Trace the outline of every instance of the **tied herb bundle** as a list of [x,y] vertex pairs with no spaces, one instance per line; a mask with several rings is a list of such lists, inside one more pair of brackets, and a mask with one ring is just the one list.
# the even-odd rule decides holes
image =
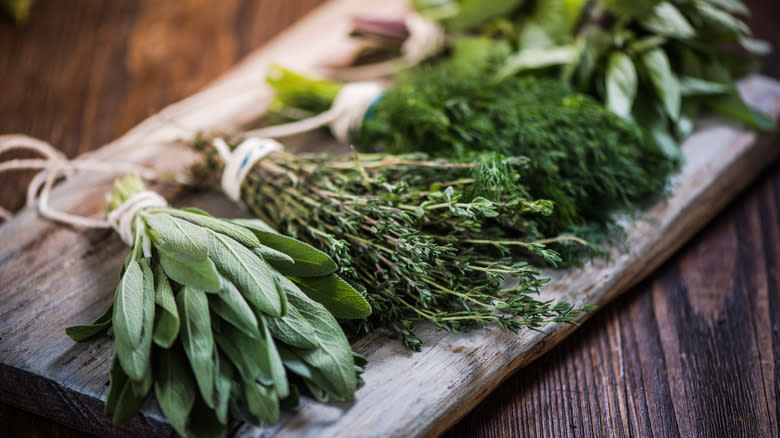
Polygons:
[[[335,159],[320,155],[290,154],[278,150],[257,162],[243,181],[240,198],[251,210],[287,234],[300,238],[328,252],[340,267],[339,274],[353,282],[368,286],[365,294],[373,309],[372,317],[351,325],[358,334],[384,327],[401,336],[403,344],[418,350],[422,343],[413,331],[416,321],[427,321],[454,332],[493,323],[504,329],[535,328],[548,321],[571,322],[578,314],[570,304],[536,300],[533,296],[547,280],[531,262],[557,263],[558,255],[544,246],[548,242],[523,239],[536,234],[536,224],[552,212],[550,201],[531,199],[522,185],[521,175],[528,162],[523,158],[495,160],[488,156],[476,163],[428,160],[422,155],[395,156],[360,154],[353,158]],[[199,139],[194,146],[206,152],[203,169],[214,181],[224,165],[207,139]],[[496,166],[502,167],[505,180],[496,186],[474,175],[491,172]],[[561,241],[574,238],[560,237]]]
[[[501,81],[489,80],[501,58],[469,51],[449,62],[430,67],[420,67],[402,76],[397,85],[387,89],[368,111],[360,128],[353,132],[352,140],[359,148],[394,153],[408,153],[422,150],[434,156],[456,157],[463,162],[480,162],[487,155],[495,165],[478,165],[472,177],[482,181],[482,186],[515,191],[515,178],[530,198],[550,200],[554,206],[552,215],[534,219],[532,239],[550,239],[562,234],[575,234],[594,244],[600,244],[621,233],[614,221],[615,212],[633,213],[667,193],[667,177],[680,164],[654,143],[645,141],[636,125],[617,116],[589,97],[576,92],[558,81],[525,77],[511,77]],[[295,108],[313,113],[321,112],[333,94],[334,82],[312,81],[277,67],[268,78],[277,93],[274,107],[278,114],[290,114],[283,109]],[[567,263],[577,263],[583,255],[594,254],[595,246],[554,244]],[[500,164],[505,160],[523,160],[522,170]]]
[[[703,111],[715,112],[758,129],[772,129],[775,122],[745,103],[737,89],[734,79],[755,69],[757,57],[769,53],[769,45],[752,37],[749,27],[738,17],[748,15],[749,11],[742,1],[701,0],[649,1],[614,0],[533,0],[526,1],[414,0],[412,5],[420,15],[441,24],[448,31],[448,49],[430,53],[429,63],[452,58],[465,48],[476,53],[500,52],[505,54],[505,60],[496,72],[498,79],[520,74],[540,75],[562,80],[578,91],[591,95],[623,118],[636,122],[650,142],[654,142],[670,156],[680,157],[679,143],[691,133],[696,119]],[[384,35],[383,47],[393,47],[379,22],[366,33],[357,28],[356,35]],[[394,32],[402,38],[409,32]]]
[[[152,389],[165,416],[181,436],[226,436],[228,422],[232,418],[258,425],[276,423],[281,407],[295,406],[301,389],[321,400],[350,400],[361,381],[359,375],[364,359],[354,353],[335,318],[364,318],[371,310],[364,298],[334,273],[337,265],[324,253],[296,240],[277,234],[260,220],[221,220],[198,210],[151,206],[135,214],[131,250],[123,265],[112,305],[94,324],[70,327],[66,332],[77,342],[109,330],[113,333],[116,348],[110,366],[110,383],[105,412],[116,424],[131,420]],[[109,212],[145,190],[138,177],[128,177],[115,182],[115,191],[106,198]]]

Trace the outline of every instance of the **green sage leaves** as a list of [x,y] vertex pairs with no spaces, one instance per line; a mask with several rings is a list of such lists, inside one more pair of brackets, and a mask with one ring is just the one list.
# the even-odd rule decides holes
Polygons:
[[[134,242],[123,268],[112,306],[93,324],[67,328],[67,333],[76,340],[83,340],[111,328],[117,345],[110,368],[110,383],[105,412],[118,424],[132,418],[152,389],[165,416],[180,435],[225,435],[230,418],[242,419],[256,424],[276,422],[281,405],[294,406],[301,389],[310,391],[319,399],[351,399],[360,381],[353,353],[333,315],[326,309],[333,307],[338,318],[364,318],[372,311],[361,294],[334,274],[337,267],[327,255],[301,242],[277,234],[266,225],[256,220],[234,221],[215,218],[201,212],[156,207],[136,214]],[[116,182],[117,189],[109,198],[109,206],[115,208],[144,187],[134,176]],[[307,360],[311,371],[304,377],[285,366],[281,352],[292,352]],[[284,275],[295,275],[295,281],[304,281],[312,299]],[[151,249],[142,249],[143,241],[151,242]]]

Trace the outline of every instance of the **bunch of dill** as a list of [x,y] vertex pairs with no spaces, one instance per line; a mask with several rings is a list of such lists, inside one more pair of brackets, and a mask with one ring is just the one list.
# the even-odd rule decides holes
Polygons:
[[[577,93],[559,81],[529,77],[510,77],[500,81],[493,79],[492,61],[486,60],[479,66],[467,63],[445,62],[413,69],[402,76],[397,85],[389,89],[375,105],[355,138],[355,143],[364,150],[405,153],[423,150],[433,156],[457,158],[464,162],[476,162],[472,177],[497,190],[517,190],[512,183],[516,169],[501,164],[506,158],[523,159],[526,163],[517,179],[528,197],[551,200],[555,211],[549,216],[535,219],[532,227],[537,239],[572,233],[594,243],[604,242],[618,230],[614,223],[615,212],[633,213],[666,194],[668,175],[678,167],[679,162],[665,154],[655,143],[647,141],[636,126],[611,112],[590,97]],[[558,246],[567,262],[576,263],[583,253],[584,246]]]

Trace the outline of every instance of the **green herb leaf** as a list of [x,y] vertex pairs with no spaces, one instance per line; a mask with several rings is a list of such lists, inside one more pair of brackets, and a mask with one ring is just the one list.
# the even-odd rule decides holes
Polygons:
[[266,318],[265,321],[267,326],[275,338],[291,346],[306,349],[313,348],[317,348],[319,345],[314,329],[295,307],[288,304],[288,310],[287,314],[279,318]]
[[688,76],[680,77],[680,89],[682,96],[694,96],[711,95],[728,93],[731,88],[729,85],[721,83]]
[[685,17],[674,5],[669,2],[663,2],[655,6],[650,14],[644,17],[639,21],[642,26],[661,35],[683,39],[694,37],[696,33],[694,29]]
[[157,349],[155,353],[155,378],[154,389],[156,397],[165,416],[180,436],[186,436],[187,425],[188,419],[196,398],[195,381],[182,353],[175,349]]
[[92,324],[71,326],[66,328],[66,334],[76,342],[80,342],[104,332],[110,328],[112,323],[113,307],[113,302],[104,312],[101,316],[96,319]]
[[247,301],[258,310],[270,316],[280,316],[285,312],[286,300],[285,295],[279,293],[269,268],[264,261],[245,247],[225,235],[213,233],[209,249],[209,255],[221,272],[234,283]]
[[267,260],[270,265],[284,275],[292,275],[302,277],[315,277],[333,274],[338,268],[335,262],[325,253],[301,241],[267,230],[253,222],[241,221],[240,224],[250,229],[262,244],[285,254],[291,258],[292,262],[273,260]]
[[157,262],[154,266],[155,289],[155,293],[154,297],[157,308],[155,315],[153,339],[156,345],[169,349],[178,336],[180,324],[179,314],[177,308],[174,294],[167,277],[161,265]]
[[274,381],[268,343],[264,337],[252,338],[230,325],[223,325],[219,332],[215,333],[215,339],[218,346],[234,364],[245,383],[257,380],[268,386],[272,385]]
[[216,292],[220,290],[221,284],[218,272],[213,262],[209,259],[193,259],[177,252],[166,244],[159,244],[154,246],[156,247],[160,263],[169,278],[183,285],[208,292]]
[[668,115],[675,121],[679,118],[681,100],[680,87],[679,83],[671,68],[668,57],[662,49],[653,49],[643,54],[641,58],[644,69],[648,76],[657,94],[660,98]]
[[215,389],[216,394],[215,399],[215,414],[220,423],[227,424],[228,420],[228,410],[232,384],[233,368],[228,359],[217,353],[215,362],[217,370],[216,374]]
[[[267,359],[269,363],[270,372],[273,383],[273,387],[279,398],[286,398],[289,394],[289,386],[286,375],[285,369],[273,338],[267,324],[263,323],[263,333],[268,349]],[[272,318],[264,318],[264,320],[269,319],[274,319]]]
[[[149,360],[153,325],[154,301],[154,290],[153,279],[146,260],[139,261],[133,258],[121,279],[115,295],[113,321],[113,328],[118,359],[124,371],[132,381],[142,381],[150,365]],[[150,293],[149,300],[145,297]]]
[[260,336],[257,319],[253,311],[233,284],[227,280],[223,280],[223,289],[221,293],[209,296],[209,303],[212,310],[223,319],[254,339]]
[[371,314],[371,307],[364,297],[345,281],[334,273],[325,277],[307,278],[289,277],[308,297],[321,304],[335,317],[341,319],[361,319],[365,318]]
[[192,213],[180,210],[171,210],[170,214],[181,218],[201,226],[209,229],[214,232],[231,238],[250,248],[256,248],[259,244],[258,239],[249,231],[242,227],[235,224],[228,220],[211,217],[196,213]]
[[630,119],[631,115],[631,108],[635,99],[638,85],[637,74],[633,63],[630,57],[620,52],[615,52],[610,57],[607,68],[606,88],[607,94],[607,107],[625,119]]
[[357,382],[351,348],[343,332],[334,318],[323,306],[309,298],[295,287],[291,286],[285,278],[282,284],[287,292],[290,304],[296,307],[315,329],[320,345],[317,349],[292,349],[296,354],[317,371],[313,376],[319,386],[331,393],[336,399],[344,400],[352,397],[357,387]]
[[278,421],[279,413],[279,399],[272,388],[268,388],[257,382],[247,382],[245,386],[247,404],[250,412],[264,422],[268,424],[273,424]]
[[209,311],[207,298],[205,292],[186,286],[177,295],[177,306],[181,311],[182,321],[180,335],[184,349],[188,357],[203,399],[209,407],[214,408],[214,390],[215,372],[213,359],[214,343],[211,328]]
[[723,96],[715,96],[705,101],[706,105],[718,113],[739,121],[748,125],[754,128],[766,131],[776,129],[776,122],[771,118],[760,111],[748,105],[744,100],[739,92],[735,87],[730,92]]
[[209,235],[207,230],[190,222],[172,216],[166,213],[157,213],[145,215],[145,222],[151,229],[150,237],[155,241],[165,243],[167,248],[192,259],[199,260],[203,260],[207,258]]
[[510,76],[523,72],[555,66],[559,66],[567,64],[575,60],[579,53],[578,48],[574,45],[566,45],[566,46],[524,49],[516,54],[509,57],[501,68],[496,72],[496,80],[502,80]]
[[123,371],[117,355],[115,354],[112,360],[109,373],[110,378],[109,391],[106,402],[105,411],[106,416],[111,417],[113,424],[119,424],[129,421],[140,409],[144,399],[143,397],[137,397],[132,388],[132,384],[129,378]]

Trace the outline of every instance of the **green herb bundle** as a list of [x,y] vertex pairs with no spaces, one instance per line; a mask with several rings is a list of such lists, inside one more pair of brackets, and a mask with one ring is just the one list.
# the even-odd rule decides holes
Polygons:
[[430,63],[456,58],[465,51],[472,51],[472,55],[500,52],[507,54],[503,64],[497,68],[492,81],[523,74],[561,79],[576,90],[593,96],[623,118],[636,122],[647,138],[671,156],[680,158],[679,143],[692,132],[695,120],[702,111],[714,112],[759,129],[771,129],[775,124],[763,114],[747,105],[737,90],[734,79],[756,68],[756,58],[769,52],[769,45],[753,38],[747,25],[737,17],[750,13],[741,0],[641,0],[545,0],[476,2],[468,0],[416,0],[411,3],[421,15],[442,24],[448,32],[449,49],[431,55]]
[[[645,140],[636,125],[617,116],[589,97],[578,93],[558,81],[528,77],[511,77],[499,82],[486,81],[502,57],[469,51],[452,61],[431,67],[420,67],[402,76],[397,85],[390,87],[368,112],[360,128],[352,137],[358,148],[397,154],[423,150],[433,156],[454,157],[463,162],[481,162],[485,154],[492,154],[494,165],[477,165],[470,176],[486,186],[514,191],[513,177],[517,179],[529,198],[550,200],[555,207],[551,216],[534,218],[533,239],[547,239],[562,234],[576,234],[594,243],[604,242],[620,230],[614,226],[614,213],[632,213],[664,195],[669,174],[677,168],[678,163],[655,144]],[[276,68],[268,80],[278,91],[274,108],[293,108],[314,113],[322,111],[333,91],[320,80],[308,85],[304,77]],[[579,245],[555,246],[569,263],[576,263],[581,255],[591,253],[593,248]],[[521,160],[525,163],[521,170],[499,164],[504,160]],[[322,90],[317,100],[311,95]]]
[[[546,281],[536,266],[560,261],[557,254],[545,247],[546,241],[534,241],[536,225],[552,212],[550,201],[533,199],[527,195],[521,176],[529,161],[521,158],[495,160],[488,155],[476,163],[426,159],[423,155],[394,156],[359,154],[352,158],[335,159],[325,156],[273,152],[255,164],[242,183],[241,198],[248,208],[287,234],[305,240],[329,253],[340,267],[339,275],[354,283],[367,285],[365,295],[374,310],[370,318],[350,325],[357,333],[364,333],[383,327],[400,336],[404,344],[418,350],[422,341],[412,332],[416,321],[428,321],[454,332],[493,323],[505,329],[535,328],[548,321],[568,322],[578,315],[569,304],[538,301],[533,296]],[[195,146],[206,152],[205,170],[215,182],[222,169],[222,161],[212,149],[211,142],[200,139]],[[487,179],[473,177],[477,173],[488,174],[501,167],[502,184],[493,184]],[[564,236],[554,240],[578,240]],[[513,277],[512,283],[504,283],[507,277]]]
[[[337,265],[327,255],[299,241],[277,234],[260,220],[221,220],[198,210],[150,207],[135,214],[132,246],[123,266],[112,306],[93,324],[67,328],[67,333],[78,342],[108,330],[113,333],[116,348],[110,366],[110,383],[105,412],[117,424],[132,418],[152,389],[165,416],[181,436],[225,436],[230,418],[257,425],[276,423],[280,407],[295,406],[301,389],[321,400],[350,400],[360,382],[359,371],[365,360],[353,353],[335,318],[364,318],[371,312],[366,300],[335,273]],[[108,210],[114,210],[145,188],[137,177],[129,177],[117,181],[115,191],[107,197]]]

